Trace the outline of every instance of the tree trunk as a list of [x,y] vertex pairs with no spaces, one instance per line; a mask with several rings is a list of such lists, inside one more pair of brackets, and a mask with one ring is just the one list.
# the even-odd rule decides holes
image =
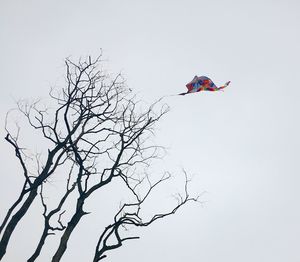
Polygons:
[[45,226],[44,230],[41,237],[37,247],[35,251],[31,257],[26,261],[28,262],[34,262],[39,255],[41,251],[46,239],[48,235],[48,228]]
[[8,221],[10,217],[10,216],[16,207],[20,204],[23,199],[23,198],[25,194],[23,189],[19,197],[15,202],[9,209],[0,227],[0,235],[2,231],[5,228],[6,224]]
[[77,225],[81,219],[86,213],[83,210],[83,201],[79,199],[77,204],[77,208],[76,212],[68,224],[61,238],[59,246],[57,250],[52,259],[52,262],[59,262],[61,259],[67,248],[67,244],[72,232]]
[[7,225],[3,234],[0,244],[0,260],[2,259],[6,252],[7,246],[10,238],[15,228],[19,222],[26,213],[30,206],[34,200],[37,194],[37,188],[36,188],[31,191],[30,192],[27,198],[23,204],[20,208],[12,217],[10,221]]

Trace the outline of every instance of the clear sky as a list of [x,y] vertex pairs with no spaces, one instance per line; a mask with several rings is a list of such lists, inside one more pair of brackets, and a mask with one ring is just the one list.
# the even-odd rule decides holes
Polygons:
[[[109,256],[108,261],[127,261],[252,262],[300,262],[299,244],[300,240],[300,189],[299,139],[300,84],[300,2],[295,0],[255,0],[249,1],[227,0],[159,0],[127,0],[47,1],[29,0],[25,1],[1,0],[0,5],[0,70],[1,74],[0,119],[3,128],[6,111],[14,106],[14,99],[45,97],[50,87],[55,85],[64,72],[64,58],[99,54],[101,47],[107,61],[107,68],[112,72],[122,72],[128,81],[128,85],[144,100],[150,103],[159,97],[185,91],[185,86],[196,74],[210,76],[218,86],[231,79],[231,84],[224,92],[212,93],[200,93],[183,97],[170,97],[165,100],[172,107],[170,112],[158,127],[156,141],[168,148],[168,154],[160,167],[179,173],[182,167],[193,176],[193,192],[207,192],[203,197],[204,205],[190,205],[168,220],[161,221],[151,228],[138,230],[141,240],[129,242]],[[22,179],[13,151],[4,141],[5,131],[0,128],[1,177],[0,192],[1,220],[10,202],[15,198]],[[94,248],[94,239],[85,241],[84,238],[94,231],[98,219],[87,219],[73,236],[68,251],[61,261],[89,261]],[[35,228],[38,215],[32,219],[29,213],[25,222],[14,235],[4,262],[24,261],[35,247],[35,242],[28,237]],[[49,261],[50,251],[44,253],[39,261]]]

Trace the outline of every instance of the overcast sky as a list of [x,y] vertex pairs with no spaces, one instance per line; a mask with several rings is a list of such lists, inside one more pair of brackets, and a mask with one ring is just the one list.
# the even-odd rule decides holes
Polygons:
[[[158,127],[156,138],[158,143],[168,147],[168,154],[160,167],[179,173],[183,167],[193,176],[193,192],[207,192],[203,197],[204,205],[190,205],[168,220],[161,221],[151,228],[137,230],[140,240],[125,243],[123,247],[109,254],[107,261],[160,261],[221,262],[300,262],[299,244],[300,240],[300,176],[300,140],[299,136],[300,88],[300,2],[296,0],[253,0],[249,1],[227,0],[159,0],[122,0],[52,1],[29,0],[1,0],[0,5],[0,70],[1,74],[0,119],[3,128],[6,111],[13,107],[15,99],[45,97],[50,87],[55,85],[64,72],[64,58],[71,56],[75,59],[100,53],[102,47],[108,70],[115,73],[122,72],[127,79],[128,84],[141,98],[149,103],[164,95],[176,94],[185,91],[185,84],[196,75],[208,75],[218,86],[231,79],[231,84],[224,92],[212,93],[200,93],[187,96],[169,97],[165,100],[172,109]],[[1,127],[0,136],[1,167],[0,202],[2,219],[9,205],[16,197],[22,180],[13,151],[4,141],[5,131]],[[28,213],[26,230],[21,224],[13,236],[4,262],[24,261],[32,253],[35,243],[27,238],[35,224]],[[94,241],[84,241],[87,229],[72,235],[69,248],[62,261],[90,261],[94,247]],[[39,261],[48,261],[53,253],[45,251]],[[99,220],[85,221],[82,230]]]

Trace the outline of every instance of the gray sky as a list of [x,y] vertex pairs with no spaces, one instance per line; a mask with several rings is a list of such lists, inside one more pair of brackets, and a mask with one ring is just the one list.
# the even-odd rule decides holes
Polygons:
[[[185,1],[154,0],[148,1],[95,0],[83,1],[29,1],[1,0],[0,5],[0,54],[1,90],[0,105],[1,121],[3,126],[6,111],[14,106],[14,99],[26,97],[45,97],[50,86],[55,86],[58,80],[64,73],[63,58],[71,56],[75,59],[82,56],[99,54],[101,47],[108,61],[107,68],[112,72],[122,72],[126,77],[131,88],[149,103],[162,96],[186,91],[184,86],[196,75],[208,75],[218,86],[231,79],[232,83],[223,93],[202,93],[181,97],[170,97],[166,99],[172,110],[158,127],[156,140],[170,149],[160,167],[179,173],[183,166],[193,177],[192,191],[197,192],[208,191],[203,197],[204,206],[190,205],[168,220],[162,221],[150,228],[138,230],[141,240],[129,242],[109,255],[108,261],[147,261],[264,262],[298,262],[300,258],[299,248],[300,234],[299,185],[300,181],[299,172],[300,134],[299,115],[300,81],[299,77],[300,45],[300,3],[295,0],[265,0],[239,1],[235,0]],[[11,149],[2,138],[0,142],[2,182],[0,186],[1,208],[1,220],[10,202],[15,199],[22,177]],[[88,217],[70,241],[69,249],[62,261],[89,261],[94,249],[94,240],[82,241],[84,237],[94,232],[97,219]],[[29,215],[14,236],[4,262],[24,261],[35,247],[35,242],[26,240],[27,235],[37,231],[34,227],[35,223]],[[45,252],[39,261],[48,261],[51,254],[50,250]],[[5,133],[2,127],[0,134],[3,139]]]

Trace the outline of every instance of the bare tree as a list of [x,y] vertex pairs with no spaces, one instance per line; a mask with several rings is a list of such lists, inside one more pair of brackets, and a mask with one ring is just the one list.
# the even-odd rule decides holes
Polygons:
[[[175,213],[182,206],[190,201],[197,201],[197,199],[189,196],[187,186],[188,180],[186,176],[184,193],[178,195],[178,201],[172,209],[163,213],[154,214],[151,218],[143,219],[140,214],[143,204],[156,186],[169,179],[170,173],[156,180],[146,172],[146,167],[150,165],[153,159],[160,158],[162,148],[152,144],[150,138],[154,133],[154,124],[160,120],[168,111],[168,107],[164,105],[160,107],[155,103],[146,107],[130,92],[120,74],[112,79],[99,68],[101,61],[101,56],[93,60],[89,57],[86,61],[75,63],[66,58],[66,87],[59,91],[51,90],[50,95],[55,106],[45,108],[38,102],[29,104],[20,102],[18,108],[26,118],[31,127],[41,132],[42,136],[53,146],[49,150],[45,162],[37,158],[38,168],[36,174],[32,174],[29,169],[25,152],[18,142],[19,134],[19,128],[14,136],[7,127],[6,139],[12,146],[23,170],[24,178],[24,184],[19,196],[8,211],[0,228],[2,235],[0,246],[0,260],[4,255],[12,233],[35,199],[39,190],[43,208],[44,228],[36,249],[28,261],[32,262],[38,257],[45,243],[47,237],[58,231],[62,232],[58,247],[52,259],[55,262],[60,260],[67,248],[68,242],[74,230],[85,215],[90,214],[84,208],[88,198],[107,185],[116,180],[120,180],[134,199],[134,201],[122,204],[113,221],[100,235],[93,260],[98,261],[106,257],[106,252],[121,246],[123,241],[137,237],[121,237],[120,229],[130,226],[145,227],[157,220]],[[55,208],[50,210],[42,194],[49,178],[55,175],[61,167],[67,182],[66,190],[62,194]],[[77,196],[74,204],[74,212],[70,216],[67,224],[63,224],[61,219],[67,209],[66,200],[76,191]],[[50,221],[55,215],[57,219],[57,226],[52,226]],[[108,243],[113,238],[117,242],[113,245]]]

